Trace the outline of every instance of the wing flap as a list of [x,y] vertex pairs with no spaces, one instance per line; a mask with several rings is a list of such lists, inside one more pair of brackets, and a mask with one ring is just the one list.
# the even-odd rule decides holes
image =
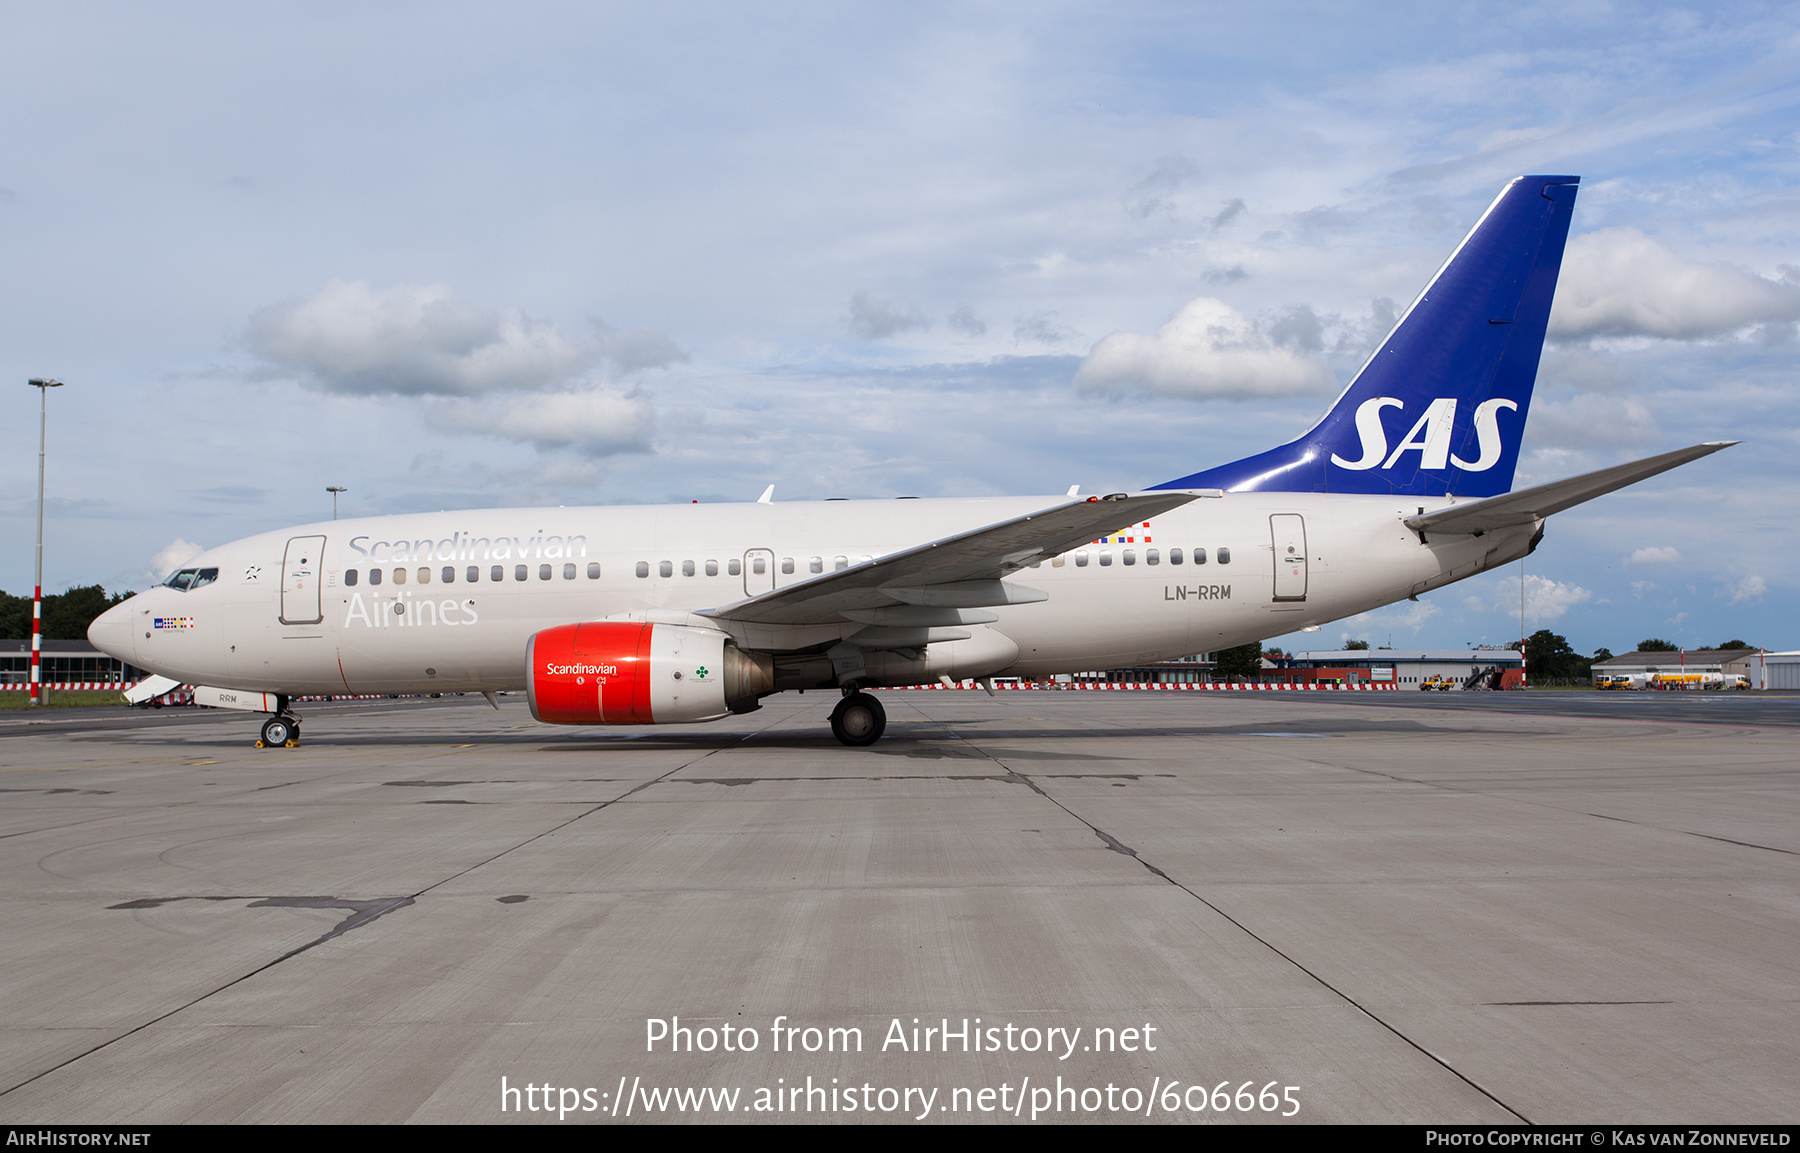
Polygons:
[[1479,501],[1406,518],[1406,526],[1422,533],[1472,534],[1528,524],[1739,443],[1734,441],[1704,443],[1637,461]]

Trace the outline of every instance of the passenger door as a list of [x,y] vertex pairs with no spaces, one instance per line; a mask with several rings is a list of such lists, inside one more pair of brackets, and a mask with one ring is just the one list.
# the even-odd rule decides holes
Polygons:
[[1308,583],[1307,552],[1303,517],[1298,514],[1273,514],[1270,518],[1273,544],[1274,566],[1273,600],[1278,602],[1289,601],[1302,601],[1306,599]]
[[307,536],[290,539],[285,552],[282,572],[280,622],[287,625],[307,625],[320,623],[322,619],[321,585],[322,555],[325,536]]

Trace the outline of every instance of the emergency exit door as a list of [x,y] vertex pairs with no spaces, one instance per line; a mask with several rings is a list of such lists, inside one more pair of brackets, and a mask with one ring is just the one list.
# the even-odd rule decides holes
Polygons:
[[1279,602],[1293,602],[1306,600],[1308,581],[1307,554],[1303,516],[1296,514],[1275,514],[1270,517],[1273,544],[1274,566],[1273,600]]
[[322,536],[291,537],[285,552],[282,571],[280,622],[289,625],[317,624],[322,621],[321,591],[322,552],[326,537]]
[[775,559],[772,551],[765,549],[753,549],[746,552],[743,559],[743,578],[746,597],[754,597],[773,590],[775,586]]

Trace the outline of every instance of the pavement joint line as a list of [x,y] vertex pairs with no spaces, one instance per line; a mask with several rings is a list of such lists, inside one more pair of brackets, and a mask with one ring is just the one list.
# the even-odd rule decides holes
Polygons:
[[[1041,787],[1026,774],[1013,769],[949,726],[951,722],[937,722],[948,732],[1010,774],[1017,777],[1033,791],[1088,828],[1111,849],[1134,859],[1147,870],[1186,893],[1394,1036],[1525,1124],[1532,1124],[1529,1118],[1470,1077],[1347,994],[1189,886],[1177,880],[1064,804]],[[930,717],[915,705],[922,716]]]
[[443,878],[407,897],[381,899],[380,909],[367,916],[357,913],[323,936],[252,969],[186,1002],[0,1091],[1,1098],[192,1007],[340,934],[372,922],[388,912],[415,904],[418,898],[433,890],[620,801],[728,747],[703,750],[701,755],[670,769],[660,776],[640,782],[619,796],[595,805],[483,860]]
[[1469,796],[1545,809],[1558,813],[1586,816],[1658,831],[1701,838],[1750,848],[1800,857],[1800,852],[1729,838],[1572,808],[1513,794],[1455,784],[1404,777],[1383,771],[1307,758],[1296,758],[1323,768],[1334,768],[1408,784]]

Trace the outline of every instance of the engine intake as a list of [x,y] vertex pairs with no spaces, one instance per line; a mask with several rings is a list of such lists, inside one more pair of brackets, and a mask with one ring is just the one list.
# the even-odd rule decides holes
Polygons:
[[694,722],[718,718],[774,689],[772,659],[766,655],[742,653],[722,631],[685,626],[629,621],[597,621],[553,627],[534,634],[527,644],[527,687],[532,716],[545,723],[622,725]]

